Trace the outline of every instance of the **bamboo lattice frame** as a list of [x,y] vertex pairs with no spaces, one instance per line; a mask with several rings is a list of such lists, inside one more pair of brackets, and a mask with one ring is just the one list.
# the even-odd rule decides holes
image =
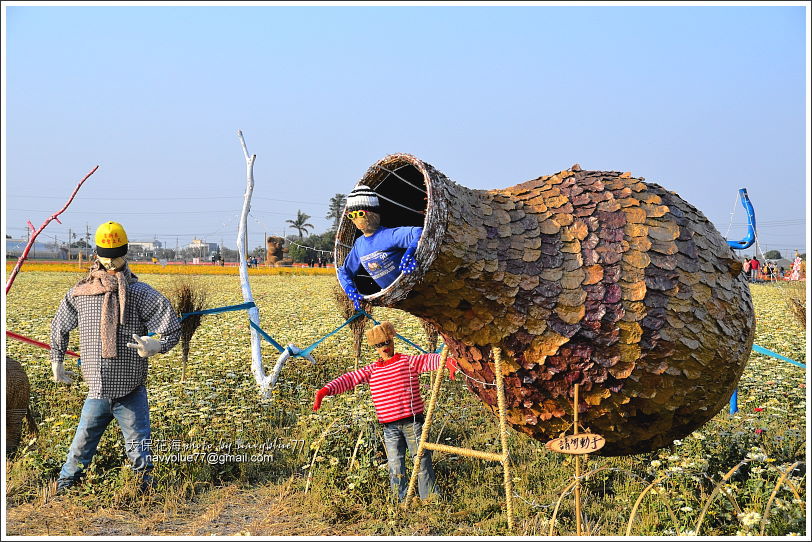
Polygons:
[[512,480],[509,465],[509,451],[507,441],[507,418],[505,401],[504,382],[502,370],[501,350],[497,347],[493,349],[499,417],[499,431],[502,454],[498,454],[471,449],[432,443],[427,440],[441,388],[443,374],[448,353],[448,346],[444,346],[438,367],[433,378],[431,396],[425,414],[425,419],[418,448],[414,458],[413,468],[405,500],[403,506],[408,507],[414,495],[416,485],[420,459],[426,449],[458,454],[467,457],[497,462],[501,463],[503,467],[508,532],[513,530]]

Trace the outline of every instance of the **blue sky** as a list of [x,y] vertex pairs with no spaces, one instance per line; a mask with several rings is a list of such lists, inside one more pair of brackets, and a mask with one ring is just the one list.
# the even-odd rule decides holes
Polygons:
[[263,232],[284,234],[284,221],[303,209],[318,233],[328,229],[327,204],[332,194],[348,192],[370,165],[391,152],[410,152],[469,188],[503,188],[580,163],[584,169],[629,171],[676,192],[706,214],[730,239],[744,236],[744,209],[734,205],[739,187],[746,187],[756,208],[762,249],[804,250],[807,207],[807,10],[801,6],[517,6],[440,6],[62,7],[5,5],[5,231],[17,238],[29,218],[36,226],[62,206],[78,180],[97,164],[101,165],[62,217],[63,225],[53,222],[44,233],[65,240],[69,228],[92,231],[104,220],[124,223],[131,240],[160,239],[172,247],[198,237],[234,248],[245,180],[245,163],[236,131],[242,129],[250,152],[257,154],[250,234],[251,247],[260,245]]

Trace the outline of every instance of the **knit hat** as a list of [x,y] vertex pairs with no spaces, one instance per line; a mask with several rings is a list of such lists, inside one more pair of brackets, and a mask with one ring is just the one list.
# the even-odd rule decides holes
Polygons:
[[385,342],[395,337],[395,330],[393,325],[390,321],[385,321],[380,324],[373,327],[365,333],[368,343],[372,345]]
[[128,252],[128,239],[125,231],[122,225],[116,222],[111,221],[102,224],[98,227],[95,234],[96,255],[107,258],[115,258],[123,256]]
[[346,209],[347,212],[351,211],[360,210],[372,211],[376,212],[380,210],[379,201],[377,194],[372,189],[365,185],[359,185],[350,192],[347,198]]

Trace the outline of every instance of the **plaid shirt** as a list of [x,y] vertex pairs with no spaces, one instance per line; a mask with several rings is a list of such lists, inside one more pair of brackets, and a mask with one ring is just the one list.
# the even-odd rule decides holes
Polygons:
[[128,284],[124,324],[119,324],[117,332],[117,356],[113,358],[103,358],[100,328],[103,294],[74,296],[71,289],[62,301],[51,325],[51,363],[62,363],[68,346],[69,332],[78,326],[79,332],[82,376],[89,386],[88,398],[102,398],[115,399],[125,396],[147,380],[148,358],[139,357],[137,349],[126,347],[127,342],[133,342],[132,334],[142,336],[151,331],[161,334],[161,353],[167,353],[180,339],[180,321],[167,298],[147,284],[138,281]]

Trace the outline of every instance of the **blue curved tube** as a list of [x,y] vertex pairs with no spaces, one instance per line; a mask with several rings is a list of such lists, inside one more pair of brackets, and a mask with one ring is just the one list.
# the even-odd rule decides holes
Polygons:
[[740,199],[747,215],[748,221],[748,233],[742,240],[736,241],[727,241],[728,245],[735,250],[740,250],[748,248],[755,242],[756,222],[754,209],[749,199],[746,188],[743,188],[739,190]]

